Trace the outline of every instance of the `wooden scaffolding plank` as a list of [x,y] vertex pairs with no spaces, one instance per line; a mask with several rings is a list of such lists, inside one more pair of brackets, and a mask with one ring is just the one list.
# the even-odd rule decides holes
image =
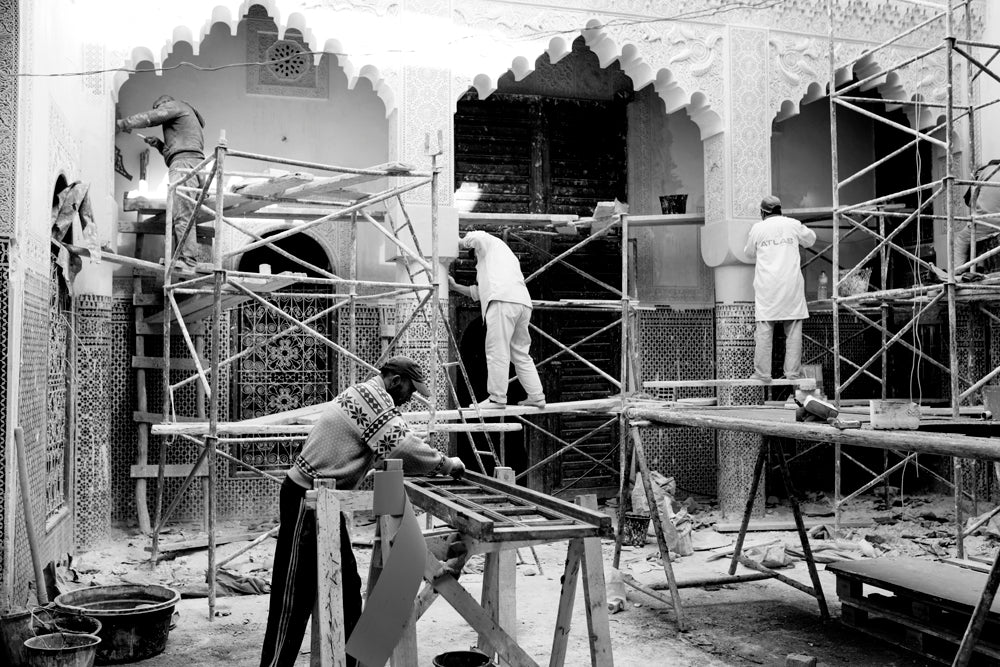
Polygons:
[[[210,294],[197,294],[178,302],[178,307],[186,323],[197,321],[211,316],[214,311],[214,297]],[[299,273],[293,274],[284,273],[273,277],[257,281],[251,280],[242,280],[241,285],[256,293],[265,293],[274,292],[297,282],[297,278],[303,275]],[[231,308],[250,298],[241,294],[227,294],[222,297],[222,305],[223,309]],[[170,312],[171,319],[175,319],[172,311],[165,309],[143,319],[146,324],[161,324],[165,321],[167,312]]]

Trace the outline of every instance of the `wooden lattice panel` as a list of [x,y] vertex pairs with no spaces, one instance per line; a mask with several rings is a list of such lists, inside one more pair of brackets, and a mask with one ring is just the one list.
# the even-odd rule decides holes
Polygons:
[[505,483],[479,474],[467,472],[461,481],[445,477],[425,478],[407,478],[405,485],[412,503],[475,539],[491,542],[545,540],[550,541],[611,535],[611,518],[603,514],[523,487]]

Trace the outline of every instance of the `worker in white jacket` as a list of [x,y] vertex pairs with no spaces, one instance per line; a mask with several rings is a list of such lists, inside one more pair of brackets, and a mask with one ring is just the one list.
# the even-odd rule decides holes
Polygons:
[[816,234],[798,221],[781,215],[781,201],[770,194],[762,200],[760,207],[762,220],[751,227],[745,249],[747,256],[756,259],[754,280],[756,329],[753,379],[771,381],[771,366],[774,322],[783,322],[786,337],[786,345],[783,371],[786,379],[798,379],[801,375],[802,321],[808,317],[799,247],[810,247],[815,243]]
[[459,240],[459,246],[473,249],[477,260],[477,285],[462,286],[449,276],[450,289],[479,301],[486,326],[485,349],[488,373],[487,386],[490,396],[479,404],[482,408],[506,408],[509,365],[513,362],[517,377],[528,396],[518,404],[536,407],[545,407],[545,397],[536,367],[529,353],[531,341],[528,327],[533,305],[517,257],[503,241],[483,231],[471,231]]

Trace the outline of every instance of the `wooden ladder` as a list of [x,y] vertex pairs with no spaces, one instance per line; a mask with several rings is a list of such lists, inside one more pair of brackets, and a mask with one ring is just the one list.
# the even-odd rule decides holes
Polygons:
[[[154,290],[147,289],[142,277],[153,275],[149,271],[133,268],[133,295],[135,340],[131,365],[135,372],[136,402],[133,417],[137,430],[137,446],[136,459],[130,470],[130,477],[135,479],[135,503],[139,529],[145,534],[152,534],[153,528],[148,503],[148,479],[158,479],[159,465],[149,461],[150,424],[163,421],[163,410],[151,410],[149,404],[150,371],[162,385],[163,356],[147,356],[147,338],[163,336],[163,321],[151,321],[150,312],[163,309],[163,297]],[[163,236],[166,230],[161,210],[141,208],[136,211],[136,222],[124,221],[119,224],[119,232],[135,234],[135,257],[141,257],[148,236]],[[203,420],[206,416],[205,392],[200,383],[196,383],[196,400],[197,416],[177,419],[182,420]],[[175,464],[164,466],[164,477],[188,477],[195,464]],[[171,368],[194,368],[191,358],[171,358]],[[202,480],[203,491],[207,494],[207,471],[203,464],[197,474]],[[204,335],[196,334],[193,338],[200,355],[204,347]],[[211,238],[213,229],[198,228],[199,238]],[[166,456],[165,440],[160,448],[160,457]]]

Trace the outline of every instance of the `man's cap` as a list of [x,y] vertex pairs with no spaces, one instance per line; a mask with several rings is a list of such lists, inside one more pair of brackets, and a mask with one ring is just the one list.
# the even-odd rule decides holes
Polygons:
[[768,195],[763,198],[760,205],[760,210],[764,213],[771,213],[775,210],[781,208],[781,202],[779,198],[773,195]]
[[153,104],[153,108],[155,108],[161,104],[167,102],[174,101],[173,97],[169,95],[162,95],[156,99]]
[[393,373],[410,379],[416,391],[425,397],[430,397],[430,393],[427,387],[424,375],[418,363],[410,358],[403,356],[398,356],[388,359],[382,366],[381,371],[384,373]]

